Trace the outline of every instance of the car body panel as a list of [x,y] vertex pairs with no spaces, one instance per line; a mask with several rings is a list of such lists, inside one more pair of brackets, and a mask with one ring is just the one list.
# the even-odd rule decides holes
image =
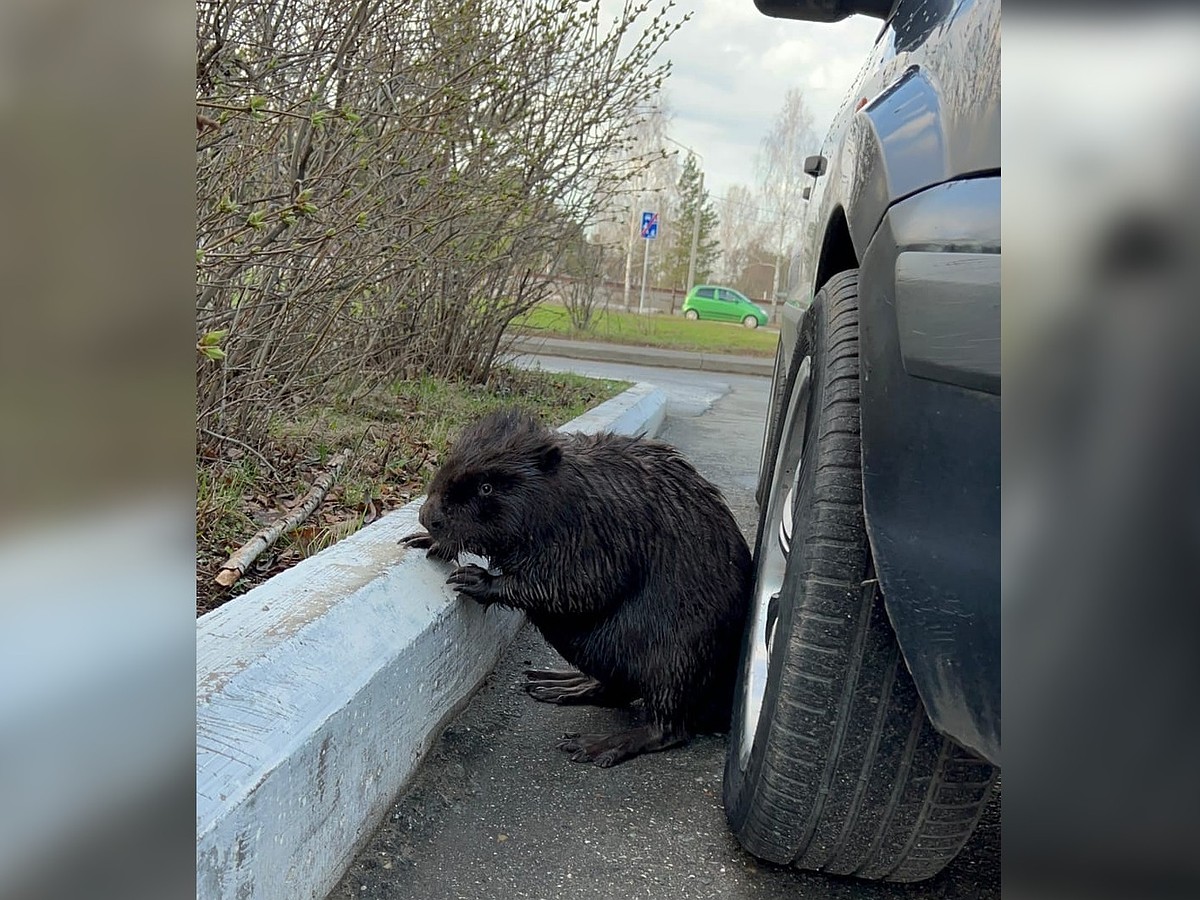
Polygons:
[[[861,392],[864,501],[867,525],[886,608],[920,695],[935,726],[991,761],[1000,762],[1000,331],[999,178],[993,178],[994,192],[969,181],[943,185],[917,195],[890,209],[863,257],[859,278]],[[990,237],[961,252],[947,238],[945,211],[962,202],[958,191],[979,200],[992,197]],[[941,278],[936,291],[906,289],[902,280],[914,255]]]
[[1000,751],[999,560],[999,337],[1000,3],[996,0],[901,0],[896,4],[823,143],[824,172],[815,178],[789,271],[787,300],[781,309],[780,371],[789,372],[802,316],[822,284],[843,267],[860,267],[864,495],[869,534],[887,607],[900,647],[932,721],[939,730],[998,764]]
[[715,298],[716,288],[711,286],[697,286],[686,296],[682,309],[685,314],[688,310],[693,310],[701,317],[712,317]]
[[899,254],[895,264],[895,305],[900,356],[906,373],[951,383],[995,394],[1000,392],[1000,254],[956,253],[905,250]]

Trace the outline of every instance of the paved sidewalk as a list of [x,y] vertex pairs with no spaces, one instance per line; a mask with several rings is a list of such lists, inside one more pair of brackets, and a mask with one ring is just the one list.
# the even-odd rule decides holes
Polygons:
[[515,337],[512,348],[520,353],[552,355],[571,358],[737,374],[772,376],[774,362],[771,358],[706,353],[646,347],[538,336]]

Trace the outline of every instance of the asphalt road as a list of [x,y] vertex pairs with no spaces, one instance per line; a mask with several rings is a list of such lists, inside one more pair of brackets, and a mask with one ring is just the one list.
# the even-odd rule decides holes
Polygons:
[[[991,898],[1000,896],[1000,821],[998,797],[964,853],[938,879],[911,887],[883,885],[806,874],[761,863],[742,851],[726,827],[720,798],[725,738],[701,737],[682,748],[638,758],[609,770],[573,763],[553,745],[562,732],[607,731],[628,720],[628,712],[587,707],[555,707],[534,702],[518,688],[524,667],[563,665],[532,628],[526,627],[484,685],[445,730],[407,792],[394,806],[329,898],[517,900],[521,898],[697,898]],[[542,358],[542,367],[658,384],[669,394],[668,417],[660,438],[679,446],[699,470],[720,487],[749,539],[757,520],[753,497],[769,383],[767,379]]]

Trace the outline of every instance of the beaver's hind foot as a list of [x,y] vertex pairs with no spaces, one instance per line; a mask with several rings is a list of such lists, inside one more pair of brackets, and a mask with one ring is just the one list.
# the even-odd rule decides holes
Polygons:
[[623,706],[635,699],[628,692],[620,691],[576,670],[568,669],[530,669],[525,672],[527,680],[523,687],[530,696],[541,702],[563,705]]
[[659,751],[686,743],[689,737],[685,728],[681,726],[651,723],[634,729],[610,734],[565,734],[557,745],[558,749],[571,753],[571,761],[590,763],[600,767],[610,767],[644,753]]

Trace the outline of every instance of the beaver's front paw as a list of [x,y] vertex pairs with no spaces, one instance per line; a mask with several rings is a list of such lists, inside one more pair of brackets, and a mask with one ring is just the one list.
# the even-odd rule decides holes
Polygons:
[[496,601],[494,578],[484,567],[473,564],[468,564],[455,569],[448,578],[446,583],[451,586],[460,594],[485,605]]
[[401,539],[398,543],[401,547],[416,549],[425,549],[427,557],[447,562],[453,560],[454,554],[438,542],[429,534],[425,532],[417,532]]

